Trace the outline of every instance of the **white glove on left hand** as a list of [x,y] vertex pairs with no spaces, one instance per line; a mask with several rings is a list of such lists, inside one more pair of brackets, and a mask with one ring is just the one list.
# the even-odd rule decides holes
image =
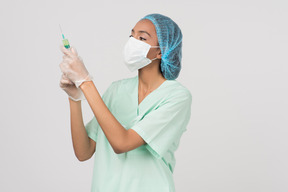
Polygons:
[[72,100],[77,101],[86,100],[86,99],[81,89],[76,87],[74,83],[69,80],[64,74],[62,74],[61,79],[59,85],[68,95]]
[[62,44],[61,49],[61,51],[64,53],[63,60],[60,64],[60,68],[64,75],[74,83],[77,88],[85,81],[92,81],[93,77],[89,74],[81,58],[79,57],[77,52],[75,48],[73,47],[70,48],[71,51],[67,50]]

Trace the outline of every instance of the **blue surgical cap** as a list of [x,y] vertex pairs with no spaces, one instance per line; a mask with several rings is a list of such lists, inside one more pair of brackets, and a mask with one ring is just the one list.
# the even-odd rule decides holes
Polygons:
[[176,23],[170,18],[166,16],[159,14],[149,14],[139,20],[147,19],[151,21],[154,25],[155,26],[158,40],[161,51],[162,56],[161,57],[161,66],[160,64],[161,71],[164,77],[169,80],[173,80],[177,78],[179,74],[181,69],[182,49],[182,34],[180,29]]

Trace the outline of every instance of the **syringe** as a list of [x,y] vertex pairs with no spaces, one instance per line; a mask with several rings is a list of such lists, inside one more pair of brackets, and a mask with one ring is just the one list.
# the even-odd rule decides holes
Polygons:
[[70,48],[70,45],[68,39],[65,39],[64,35],[61,28],[60,23],[59,25],[60,29],[63,39],[62,41],[65,48],[68,49]]

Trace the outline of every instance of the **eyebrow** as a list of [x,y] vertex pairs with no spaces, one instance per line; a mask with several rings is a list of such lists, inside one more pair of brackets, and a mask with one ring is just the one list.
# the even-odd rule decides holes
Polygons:
[[[146,31],[139,31],[139,33],[145,33],[148,34],[151,38],[151,35]],[[136,32],[133,30],[135,29],[130,30],[132,31],[132,33]]]

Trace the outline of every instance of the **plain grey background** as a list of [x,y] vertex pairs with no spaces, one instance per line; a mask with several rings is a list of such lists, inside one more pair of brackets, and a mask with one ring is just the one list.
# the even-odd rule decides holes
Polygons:
[[[1,87],[0,102],[1,119],[0,124],[0,191],[68,191],[73,192],[90,191],[94,158],[84,162],[79,162],[73,152],[70,128],[70,114],[67,94],[59,87],[61,72],[59,67],[62,57],[59,47],[61,43],[60,24],[71,45],[75,46],[89,71],[95,78],[94,82],[101,95],[113,81],[138,75],[130,72],[122,62],[122,49],[127,40],[131,30],[139,19],[150,13],[160,13],[170,17],[182,28],[183,38],[183,67],[178,80],[192,92],[192,110],[191,119],[186,131],[182,137],[179,148],[176,153],[176,165],[174,175],[177,192],[256,192],[281,192],[288,191],[288,145],[287,141],[288,131],[287,73],[288,31],[287,23],[288,13],[288,4],[286,0],[220,0],[134,1],[78,1],[0,0],[0,59],[1,63],[0,76]],[[85,124],[94,116],[86,100],[82,105]]]

